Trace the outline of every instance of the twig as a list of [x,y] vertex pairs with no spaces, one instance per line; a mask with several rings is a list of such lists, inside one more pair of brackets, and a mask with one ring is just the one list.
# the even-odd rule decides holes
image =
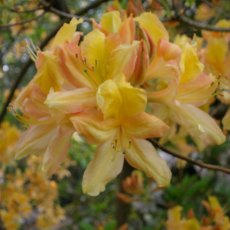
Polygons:
[[25,10],[21,11],[16,8],[13,8],[7,7],[7,10],[14,13],[21,14],[28,13],[32,13],[38,10],[43,9],[43,7],[38,5],[36,8]]
[[[49,7],[49,11],[59,16],[63,17],[67,19],[72,19],[73,17],[77,18],[81,18],[85,21],[90,22],[92,21],[88,18],[79,16],[79,13],[78,15],[69,13],[61,10],[56,9],[58,8],[53,7]],[[40,0],[40,1],[43,6],[47,7],[47,2],[42,0]]]
[[230,28],[218,27],[210,25],[209,25],[202,23],[199,22],[191,19],[181,14],[178,14],[177,16],[177,20],[178,20],[187,24],[193,27],[203,30],[213,31],[225,33],[226,32],[230,32]]
[[8,29],[8,28],[16,26],[21,25],[28,23],[29,23],[38,19],[43,16],[46,12],[47,11],[43,11],[41,14],[29,19],[18,22],[8,24],[4,25],[0,25],[0,29]]
[[[83,20],[91,23],[92,22],[89,18],[85,17],[80,17],[80,14],[79,13],[75,14],[73,14],[66,12],[63,11],[55,8],[56,7],[51,6],[50,8],[49,6],[49,11],[59,16],[64,17],[68,19],[72,19],[74,17],[78,18],[82,18]],[[86,7],[86,9],[87,9],[85,13],[89,10],[89,9],[94,8],[103,3],[103,2],[107,2],[108,0],[107,1],[103,0],[99,0],[101,1],[97,1],[93,3],[92,3],[90,8]],[[47,6],[47,2],[43,0],[40,0],[41,4],[46,7]]]
[[185,16],[184,14],[184,10],[182,6],[183,5],[181,1],[175,0],[173,0],[172,3],[172,8],[175,14],[174,19],[178,21],[182,22],[195,28],[202,30],[213,31],[226,33],[224,32],[230,32],[230,28],[219,27],[212,25],[205,24],[191,19]]
[[198,166],[202,168],[204,168],[215,171],[220,171],[225,173],[230,174],[230,169],[222,166],[219,166],[205,163],[201,161],[197,161],[185,156],[183,156],[172,151],[159,144],[159,143],[152,139],[148,139],[153,145],[159,149],[160,149],[168,154],[169,154],[175,157],[186,161],[190,163]]

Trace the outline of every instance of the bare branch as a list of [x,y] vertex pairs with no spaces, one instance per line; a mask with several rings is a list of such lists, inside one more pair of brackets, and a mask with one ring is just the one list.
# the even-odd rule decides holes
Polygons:
[[148,139],[156,148],[160,149],[168,154],[169,154],[179,159],[184,160],[190,163],[198,166],[202,168],[205,168],[210,170],[223,172],[227,174],[230,174],[230,169],[222,166],[219,166],[202,162],[203,161],[197,161],[185,156],[183,156],[172,151],[159,144],[158,142],[153,139]]
[[41,14],[29,19],[14,23],[12,23],[4,25],[0,25],[0,29],[8,29],[8,28],[16,26],[21,25],[28,23],[29,23],[38,19],[42,17],[46,12],[47,11],[43,11]]
[[[49,11],[59,16],[63,17],[67,19],[72,19],[73,17],[78,18],[82,18],[83,20],[91,23],[92,22],[89,18],[80,16],[77,12],[77,14],[73,14],[54,8],[56,7],[51,6],[50,8],[49,6]],[[104,0],[101,0],[97,1],[91,4],[93,5],[94,5],[94,6],[90,8],[86,7],[87,8],[89,8],[84,12],[86,13],[89,9],[94,8],[103,3],[108,1]],[[46,7],[47,6],[47,2],[43,0],[40,0],[41,4]]]
[[191,26],[197,28],[201,30],[205,30],[219,32],[225,33],[226,32],[230,32],[230,28],[219,27],[213,26],[215,25],[210,25],[199,22],[191,19],[187,17],[182,14],[178,14],[177,16],[177,20],[178,20]]

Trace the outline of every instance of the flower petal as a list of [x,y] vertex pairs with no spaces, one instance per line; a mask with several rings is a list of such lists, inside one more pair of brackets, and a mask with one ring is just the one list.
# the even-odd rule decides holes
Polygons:
[[119,152],[115,152],[112,148],[112,141],[110,140],[99,146],[95,155],[93,159],[88,165],[83,177],[83,192],[92,196],[96,196],[101,192],[105,190],[105,187],[107,183],[113,179],[121,172],[123,165],[124,160],[124,156],[123,154]]
[[61,72],[64,78],[70,82],[70,83],[76,87],[87,87],[91,88],[93,84],[92,83],[91,79],[87,76],[85,72],[86,68],[84,62],[81,57],[80,52],[81,54],[80,49],[78,45],[69,43],[70,44],[66,44],[63,46],[58,48],[57,50],[57,54],[60,58],[60,66]]
[[124,44],[119,46],[114,50],[112,52],[108,60],[108,67],[109,65],[107,76],[108,74],[109,79],[113,79],[118,75],[122,73],[125,74],[126,78],[128,79],[132,74],[134,70],[136,61],[139,44],[139,42],[138,41],[134,41],[132,44],[128,45],[129,44],[124,45]]
[[68,40],[72,39],[76,29],[76,26],[84,20],[80,19],[72,18],[73,19],[69,22],[71,23],[64,23],[64,24],[57,33],[52,43],[52,47],[57,46],[62,44],[66,41],[70,41]]
[[144,29],[149,35],[154,42],[156,45],[160,39],[164,39],[168,40],[168,33],[164,26],[156,15],[153,14],[148,12],[146,12],[135,18],[135,22],[136,20],[140,25],[140,27]]
[[203,65],[199,60],[197,52],[195,47],[187,43],[186,44],[183,48],[181,56],[180,66],[181,70],[180,82],[183,83],[191,81],[198,77],[203,70],[204,66]]
[[143,89],[139,88],[132,87],[129,83],[125,81],[121,78],[118,82],[112,80],[108,80],[101,84],[97,92],[97,102],[98,106],[103,112],[105,118],[120,118],[125,117],[132,116],[144,111],[147,101],[145,92]]
[[55,92],[49,93],[45,102],[46,105],[51,109],[53,109],[62,113],[75,113],[85,110],[83,109],[88,109],[94,107],[96,104],[95,93],[93,90],[86,88],[82,88],[73,90],[61,92]]
[[168,132],[168,127],[163,121],[156,117],[146,113],[144,112],[132,117],[130,117],[124,121],[124,125],[123,126],[128,136],[136,137],[137,138],[141,138],[146,139],[144,138],[161,137],[167,130]]
[[47,95],[49,91],[52,87],[55,91],[59,89],[62,84],[64,80],[61,74],[60,69],[60,62],[59,57],[56,56],[52,53],[48,51],[44,51],[46,52],[39,52],[38,54],[38,58],[36,62],[37,73],[34,78],[33,81],[37,84],[38,84],[42,91]]
[[192,105],[186,104],[177,104],[173,109],[175,113],[174,118],[174,120],[187,129],[187,131],[193,138],[197,144],[200,149],[201,149],[211,144],[220,144],[224,142],[225,140],[225,136],[213,118],[208,115],[208,114]]
[[48,148],[46,150],[43,160],[43,166],[42,164],[43,169],[47,175],[51,175],[56,171],[67,155],[71,140],[71,137],[74,131],[73,128],[67,126],[61,125],[63,126],[58,126],[55,131],[55,133],[50,140]]
[[23,133],[18,142],[14,150],[17,159],[23,158],[27,155],[32,154],[39,154],[44,153],[48,145],[50,140],[54,134],[55,130],[54,128],[54,124],[50,125],[44,124],[40,125],[34,126],[31,127]]
[[105,35],[97,29],[94,30],[86,35],[83,41],[80,46],[81,46],[81,49],[83,57],[85,58],[88,65],[91,66],[95,67],[98,69],[99,67],[100,71],[104,68],[105,62],[104,64],[105,58]]
[[207,102],[210,98],[212,98],[215,91],[218,83],[214,78],[212,75],[200,74],[195,80],[187,83],[181,84],[179,85],[176,97],[176,99],[182,103],[187,104],[192,104],[198,106],[200,106]]
[[77,131],[82,135],[91,143],[101,143],[106,141],[111,138],[112,138],[116,135],[117,131],[118,124],[115,123],[114,120],[103,120],[102,114],[96,111],[86,111],[86,112],[79,114],[81,115],[72,116],[70,119],[74,126]]
[[152,144],[145,140],[139,139],[134,139],[129,147],[125,149],[125,158],[131,166],[132,166],[143,171],[150,177],[154,179],[160,187],[164,187],[169,185],[171,177],[171,172],[165,161],[157,154],[155,149],[152,145]]
[[117,11],[111,11],[113,12],[104,13],[102,17],[101,18],[100,22],[102,29],[108,33],[116,33],[120,29],[121,23],[120,13]]

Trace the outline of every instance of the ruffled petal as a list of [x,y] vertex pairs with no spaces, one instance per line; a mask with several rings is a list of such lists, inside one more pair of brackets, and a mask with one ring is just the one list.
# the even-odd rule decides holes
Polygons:
[[70,82],[73,86],[78,88],[81,87],[87,87],[92,88],[93,83],[94,84],[85,71],[88,70],[85,65],[83,60],[82,59],[80,49],[76,44],[69,44],[68,43],[63,46],[58,48],[57,51],[57,55],[59,56],[60,60],[60,67],[63,78],[64,78]]
[[82,135],[91,143],[101,143],[107,141],[107,140],[112,138],[116,135],[118,127],[118,123],[114,122],[114,120],[104,120],[102,114],[96,111],[88,111],[84,113],[79,114],[81,115],[72,116],[70,119],[74,126],[77,132],[78,132]]
[[175,111],[174,116],[174,120],[184,127],[185,127],[187,131],[193,138],[197,144],[200,149],[202,149],[208,145],[213,144],[221,144],[226,140],[225,136],[213,118],[208,115],[208,114],[192,105],[180,104],[179,103],[173,107],[171,108]]
[[143,89],[139,88],[132,87],[129,83],[125,81],[122,78],[116,82],[112,80],[108,80],[101,84],[97,92],[97,103],[99,107],[103,113],[105,118],[120,118],[125,117],[132,116],[144,111],[147,101],[145,92]]
[[132,74],[134,70],[136,61],[139,44],[139,42],[138,41],[134,41],[131,45],[122,45],[118,46],[115,50],[114,49],[108,58],[108,70],[107,75],[108,75],[107,79],[114,79],[117,75],[121,74],[125,74],[126,78],[128,79]]
[[55,133],[54,124],[50,125],[44,124],[40,125],[34,126],[31,127],[23,133],[18,142],[14,150],[16,158],[19,159],[25,157],[26,155],[33,154],[43,154],[45,151],[48,145],[50,140],[54,134]]
[[217,87],[218,83],[214,78],[212,75],[201,74],[193,81],[179,85],[176,97],[176,99],[182,103],[187,104],[192,104],[198,106],[200,106],[206,103],[209,99],[213,97],[213,93],[214,94]]
[[81,48],[82,54],[85,59],[87,64],[96,68],[98,72],[99,69],[100,74],[104,74],[102,70],[106,68],[104,68],[105,64],[105,36],[102,32],[97,29],[94,30],[86,35],[83,41],[80,46]]
[[121,23],[120,13],[117,11],[111,11],[113,12],[104,13],[101,18],[100,23],[103,30],[108,33],[116,33],[120,29]]
[[80,112],[87,109],[92,108],[96,106],[95,92],[93,90],[86,88],[79,88],[81,89],[77,89],[69,91],[59,92],[55,92],[49,93],[45,102],[46,105],[52,110],[54,110],[63,113],[75,113]]
[[171,178],[171,172],[165,161],[157,154],[155,149],[152,145],[152,144],[145,140],[139,139],[133,139],[129,147],[125,149],[125,158],[131,166],[132,166],[145,172],[147,176],[148,176],[154,179],[160,187],[164,187],[169,185]]
[[99,146],[95,155],[93,159],[88,165],[83,177],[83,192],[92,196],[96,196],[101,192],[105,190],[105,188],[106,184],[112,180],[121,172],[123,165],[124,160],[124,156],[123,154],[119,152],[115,152],[112,147],[112,141],[110,140]]
[[130,117],[124,121],[124,123],[123,127],[128,136],[131,136],[137,138],[143,138],[143,139],[156,137],[160,137],[166,133],[164,132],[167,132],[169,128],[163,121],[156,117],[146,113],[144,112],[132,117]]
[[181,71],[180,80],[181,83],[185,83],[193,80],[198,77],[203,70],[204,66],[203,65],[199,60],[197,52],[195,47],[187,43],[186,44],[183,48],[181,56],[180,67]]
[[135,22],[136,20],[140,25],[140,27],[144,29],[148,34],[155,44],[157,44],[160,39],[164,39],[168,40],[169,38],[168,33],[164,26],[157,16],[154,14],[147,12],[146,12],[135,18]]
[[69,22],[71,23],[65,23],[60,29],[57,33],[52,43],[52,47],[60,45],[67,41],[71,40],[72,39],[76,29],[76,26],[82,22],[84,20],[80,19],[72,18],[73,19]]

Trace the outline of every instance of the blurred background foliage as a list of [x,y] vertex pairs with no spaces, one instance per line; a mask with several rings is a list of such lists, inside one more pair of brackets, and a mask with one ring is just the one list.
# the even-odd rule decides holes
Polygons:
[[[103,229],[108,230],[117,229],[117,221],[119,214],[116,210],[121,201],[128,207],[126,215],[126,223],[119,229],[130,229],[157,230],[166,228],[167,211],[178,204],[183,208],[182,215],[186,216],[191,209],[199,220],[207,211],[201,203],[210,196],[216,196],[224,209],[226,217],[230,215],[230,176],[223,173],[210,171],[188,164],[184,167],[178,167],[176,160],[171,157],[166,157],[173,171],[173,179],[171,185],[165,190],[158,189],[153,181],[136,171],[123,181],[119,178],[108,186],[105,192],[97,197],[89,197],[81,192],[81,180],[83,172],[96,147],[87,144],[78,137],[73,138],[72,146],[69,152],[69,158],[58,174],[49,179],[43,177],[39,165],[40,160],[32,157],[16,162],[10,154],[11,147],[16,141],[20,131],[13,126],[20,127],[16,119],[8,112],[3,119],[9,123],[3,123],[0,134],[0,229],[80,229],[84,230]],[[35,0],[31,1],[25,0],[0,0],[0,112],[3,108],[13,86],[17,89],[14,95],[34,76],[35,68],[26,51],[26,41],[32,40],[35,45],[44,48],[49,42],[62,23],[70,18],[50,11],[49,6],[65,13],[81,15],[98,20],[103,12],[109,8],[120,8],[128,9],[133,13],[137,13],[144,9],[151,10],[158,14],[165,23],[172,38],[179,34],[186,34],[192,37],[194,33],[201,35],[201,30],[196,27],[187,26],[183,21],[176,21],[178,10],[173,9],[173,1],[167,0],[130,1],[126,0],[118,1],[105,1],[89,0],[73,1],[69,0],[61,1],[47,1],[44,8],[44,1]],[[193,20],[197,23],[215,24],[220,19],[230,19],[230,5],[229,0],[187,0],[178,2],[185,16]],[[230,166],[230,144],[229,140],[222,145],[208,148],[201,154],[194,153],[194,157],[205,162]],[[90,30],[90,24],[86,22],[78,29],[85,33]],[[122,189],[118,191],[119,182],[122,184]],[[9,105],[8,110],[12,110]]]

